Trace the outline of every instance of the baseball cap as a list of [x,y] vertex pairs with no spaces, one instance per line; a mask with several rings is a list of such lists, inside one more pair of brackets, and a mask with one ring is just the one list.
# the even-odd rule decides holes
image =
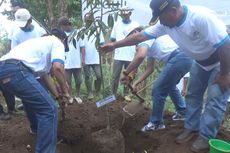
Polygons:
[[18,9],[15,14],[15,22],[17,26],[21,27],[25,27],[27,23],[27,22],[31,17],[31,16],[30,12],[26,9]]
[[151,0],[150,5],[151,10],[152,8],[152,17],[150,21],[150,23],[155,23],[157,21],[159,16],[167,7],[173,0]]
[[127,6],[125,6],[121,8],[121,12],[124,14],[127,14],[133,11],[134,9]]

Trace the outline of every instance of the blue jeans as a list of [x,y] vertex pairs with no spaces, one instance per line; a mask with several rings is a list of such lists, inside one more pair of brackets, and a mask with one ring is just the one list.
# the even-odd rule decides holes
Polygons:
[[[213,84],[213,82],[220,70],[219,66],[209,71],[206,71],[200,67],[197,63],[194,62],[191,69],[190,76],[190,82],[187,94],[185,99],[187,106],[186,113],[185,128],[195,131],[199,131],[199,134],[206,139],[215,138],[218,132],[219,127],[222,122],[226,108],[227,100],[230,94],[230,90],[223,93],[220,89],[219,84]],[[203,110],[203,96],[207,88],[207,101]]]
[[15,96],[14,95],[9,93],[10,92],[6,92],[4,89],[0,89],[1,90],[3,95],[5,99],[5,101],[7,105],[8,113],[10,111],[14,111],[15,109]]
[[168,61],[159,76],[153,88],[152,93],[153,108],[152,113],[149,121],[155,124],[164,124],[163,119],[163,114],[166,97],[169,95],[174,105],[177,112],[183,115],[185,112],[186,105],[177,87],[176,86],[182,77],[190,70],[192,62],[193,61],[182,52],[180,51],[181,52],[172,53],[173,55]]
[[29,110],[36,114],[37,122],[37,139],[36,144],[35,153],[55,153],[56,147],[57,135],[57,131],[58,111],[55,102],[45,89],[41,85],[35,78],[31,71],[27,68],[20,62],[13,64],[5,63],[0,61],[0,87],[8,92],[17,96],[21,98],[26,108],[28,108],[24,110]]

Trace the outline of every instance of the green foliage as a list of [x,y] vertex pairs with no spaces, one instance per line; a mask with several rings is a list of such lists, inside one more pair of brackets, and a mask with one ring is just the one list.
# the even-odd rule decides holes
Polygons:
[[[23,4],[37,20],[47,27],[49,27],[52,25],[49,25],[50,23],[47,10],[46,1],[44,0],[11,0],[11,2],[13,2],[18,1],[23,3]],[[72,23],[78,27],[82,25],[82,18],[81,20],[82,13],[81,4],[81,0],[68,0],[67,3],[67,10],[66,8],[67,16],[74,22]],[[56,21],[60,16],[60,9],[58,4],[60,0],[52,0],[53,4],[53,6],[52,10]]]

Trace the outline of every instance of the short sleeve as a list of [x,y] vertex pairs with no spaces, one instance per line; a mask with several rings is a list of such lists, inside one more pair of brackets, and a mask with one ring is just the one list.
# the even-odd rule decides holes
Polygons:
[[159,23],[161,22],[157,22],[156,24],[145,29],[143,33],[147,38],[151,39],[155,39],[161,36],[166,34],[165,29],[164,31],[164,26]]
[[205,41],[209,42],[214,47],[212,48],[217,48],[223,45],[229,38],[227,31],[226,25],[219,19],[217,17],[214,13],[210,13],[207,15],[200,15],[200,16],[199,20],[196,21],[196,25],[198,25],[199,31],[203,37],[204,37]]
[[56,38],[52,38],[54,39],[51,51],[51,60],[52,64],[54,62],[58,62],[62,64],[64,64],[65,58],[65,51],[64,46],[61,41],[60,41]]

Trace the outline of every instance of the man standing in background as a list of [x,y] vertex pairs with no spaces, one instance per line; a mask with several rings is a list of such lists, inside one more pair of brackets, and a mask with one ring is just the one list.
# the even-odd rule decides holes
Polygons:
[[[136,51],[135,50],[135,46],[130,46],[128,47],[124,47],[116,49],[114,55],[113,73],[112,78],[112,93],[116,95],[119,84],[120,75],[122,68],[126,69],[127,67],[133,59]],[[131,28],[132,29],[134,28],[132,27],[137,27],[140,25],[135,21],[131,20],[130,15],[131,17],[132,11],[134,9],[129,8],[126,6],[121,9],[121,14],[122,20],[118,20],[114,25],[110,38],[112,42],[118,41],[124,39],[129,33]],[[124,96],[127,96],[128,94],[128,90],[125,86],[124,88]]]
[[[94,98],[92,86],[92,71],[93,70],[95,74],[96,78],[96,79],[94,82],[95,92],[96,96],[100,96],[101,82],[102,79],[100,65],[100,59],[99,54],[95,46],[96,38],[96,37],[94,34],[88,38],[87,34],[85,37],[85,66],[82,68],[84,69],[85,83],[87,90],[88,94],[87,98],[89,99],[93,99]],[[92,23],[94,19],[92,14],[90,13],[86,13],[84,17],[85,21],[85,24],[90,24]],[[101,32],[100,39],[100,44],[102,44],[104,43],[104,39],[102,34]],[[90,69],[92,68],[92,70]]]
[[[80,90],[82,79],[82,68],[85,64],[85,47],[84,40],[80,39],[78,41],[76,37],[75,37],[69,42],[68,40],[69,50],[69,51],[65,53],[65,58],[66,56],[65,63],[65,69],[66,77],[68,84],[70,88],[70,93],[72,94],[69,102],[72,103],[73,103],[73,99],[74,100],[80,104],[83,102],[81,98],[80,97]],[[67,17],[63,16],[64,17],[60,17],[58,21],[58,24],[62,30],[66,33],[67,36],[71,35],[72,31],[73,33],[75,29],[72,27],[72,23],[70,21]],[[72,76],[74,77],[76,88],[76,94],[73,93],[72,82]]]

